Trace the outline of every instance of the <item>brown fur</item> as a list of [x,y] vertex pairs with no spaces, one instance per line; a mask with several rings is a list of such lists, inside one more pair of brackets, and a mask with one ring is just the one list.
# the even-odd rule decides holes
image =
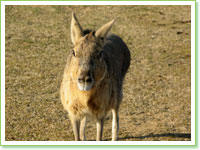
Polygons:
[[103,119],[108,111],[112,109],[113,115],[113,133],[112,140],[117,140],[117,134],[119,127],[118,111],[122,98],[122,86],[123,80],[130,64],[130,53],[127,47],[120,37],[113,35],[106,36],[114,21],[112,21],[107,24],[103,26],[96,32],[90,32],[85,35],[77,19],[73,13],[72,20],[72,26],[71,30],[72,36],[72,41],[74,45],[74,52],[69,55],[65,69],[63,79],[61,86],[61,100],[64,107],[68,112],[72,123],[75,136],[75,140],[85,139],[85,137],[79,137],[84,135],[84,129],[81,130],[79,135],[80,126],[80,122],[83,118],[88,117],[95,119],[97,122],[97,140],[102,140],[103,124]]

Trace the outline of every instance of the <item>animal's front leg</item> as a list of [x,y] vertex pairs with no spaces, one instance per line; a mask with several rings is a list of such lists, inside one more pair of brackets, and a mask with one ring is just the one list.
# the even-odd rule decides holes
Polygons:
[[79,133],[80,129],[80,120],[72,119],[73,132],[74,132],[75,141],[80,141],[80,137]]
[[112,141],[116,141],[118,137],[119,123],[118,109],[112,109],[113,120],[112,121]]
[[81,121],[80,130],[80,139],[83,141],[87,140],[86,139],[85,134],[85,130],[87,119],[85,116]]
[[104,118],[97,120],[97,136],[96,141],[101,141],[102,140],[103,130],[104,122]]

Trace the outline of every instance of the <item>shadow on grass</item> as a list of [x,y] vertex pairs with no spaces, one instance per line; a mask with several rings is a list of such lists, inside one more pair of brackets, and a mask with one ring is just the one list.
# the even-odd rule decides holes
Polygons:
[[[144,136],[126,136],[122,138],[120,138],[119,136],[118,141],[123,140],[135,138],[136,139],[142,139],[156,137],[165,137],[180,138],[189,138],[190,139],[191,138],[191,134],[183,133],[166,133],[162,134],[151,134]],[[108,141],[112,139],[110,139],[105,139],[105,141]]]

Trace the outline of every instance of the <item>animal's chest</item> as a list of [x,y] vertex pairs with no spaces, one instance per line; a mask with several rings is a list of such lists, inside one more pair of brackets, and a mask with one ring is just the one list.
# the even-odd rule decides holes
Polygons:
[[110,108],[113,102],[112,95],[112,87],[110,83],[106,81],[98,85],[98,88],[97,85],[89,91],[82,91],[78,89],[76,84],[72,82],[66,82],[66,83],[63,87],[65,102],[66,108],[70,115],[82,117],[87,115],[95,117],[103,116]]
[[[95,118],[99,117],[104,116],[107,110],[109,110],[109,109],[111,102],[111,98],[108,90],[105,91],[100,93],[90,94],[92,95],[87,95],[82,93],[76,94],[70,96],[71,98],[70,103],[68,103],[68,106],[69,110],[73,115],[82,117],[85,116],[95,117]],[[73,93],[72,91],[71,95]]]
[[103,100],[101,96],[99,97],[94,97],[92,96],[88,98],[90,99],[85,100],[84,98],[80,99],[74,99],[69,105],[69,109],[74,115],[79,116],[85,116],[96,117],[94,118],[105,115],[107,109],[108,109],[110,101],[111,100],[107,97],[104,99]]

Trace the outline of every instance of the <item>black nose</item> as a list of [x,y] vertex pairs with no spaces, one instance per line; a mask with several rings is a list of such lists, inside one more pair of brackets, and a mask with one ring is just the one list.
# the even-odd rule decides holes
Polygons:
[[92,82],[92,78],[88,76],[85,78],[85,82],[89,82],[87,83]]
[[84,82],[84,79],[82,78],[78,78],[78,82],[80,83]]
[[79,84],[80,83],[87,82],[88,83],[92,82],[92,78],[89,76],[85,76],[87,77],[80,76],[78,79]]

